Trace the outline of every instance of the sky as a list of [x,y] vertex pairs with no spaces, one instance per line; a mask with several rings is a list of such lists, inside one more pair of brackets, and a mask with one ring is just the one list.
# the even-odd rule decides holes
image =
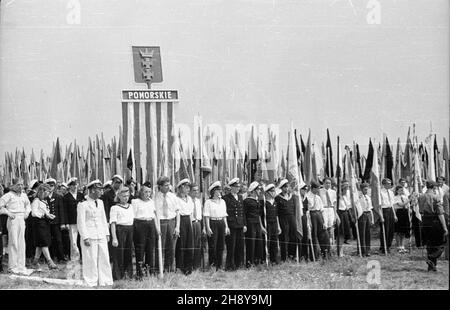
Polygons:
[[449,136],[449,2],[445,0],[258,0],[167,0],[155,1],[81,0],[29,1],[2,0],[0,10],[0,154],[18,148],[51,151],[52,142],[58,137],[63,145],[75,140],[87,146],[88,137],[103,133],[107,141],[118,134],[121,123],[121,89],[145,89],[147,85],[134,83],[131,46],[161,46],[163,83],[151,85],[153,89],[178,89],[180,99],[175,108],[175,122],[192,126],[194,115],[201,114],[204,124],[217,124],[225,128],[225,124],[279,124],[281,144],[285,146],[291,121],[304,137],[310,128],[313,139],[319,142],[325,141],[328,127],[334,143],[337,134],[345,144],[356,140],[363,147],[371,136],[379,141],[385,132],[393,144],[399,136],[404,143],[408,128],[414,123],[420,140],[430,133],[430,126],[440,142]]

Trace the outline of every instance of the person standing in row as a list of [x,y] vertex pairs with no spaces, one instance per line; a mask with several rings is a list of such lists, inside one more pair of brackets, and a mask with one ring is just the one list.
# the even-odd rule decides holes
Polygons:
[[226,270],[235,270],[242,267],[244,264],[244,234],[247,230],[242,196],[238,194],[240,189],[239,178],[233,178],[228,184],[232,191],[222,197],[226,204],[227,218],[227,223],[231,233],[226,238],[226,247],[227,251],[226,258]]
[[76,261],[80,259],[80,255],[78,235],[77,222],[77,208],[78,204],[85,200],[84,196],[78,192],[78,182],[77,178],[73,177],[68,180],[68,185],[69,189],[67,194],[63,198],[63,203],[65,211],[67,215],[67,220],[69,232],[70,248],[70,261]]
[[341,187],[341,195],[338,208],[338,215],[340,219],[340,230],[344,236],[344,244],[349,244],[349,240],[351,239],[351,220],[350,209],[352,208],[348,181],[344,180],[343,179]]
[[149,182],[145,182],[139,191],[139,197],[132,200],[131,204],[134,212],[134,234],[133,232],[136,262],[136,274],[138,279],[142,279],[144,275],[152,274],[156,274],[156,267],[155,254],[157,242],[157,238],[160,234],[160,230],[159,221],[156,212],[154,202],[151,198],[152,194],[152,184]]
[[358,226],[360,237],[360,242],[361,252],[362,256],[369,257],[370,255],[370,243],[371,237],[370,228],[374,223],[373,210],[372,212],[373,207],[371,198],[368,194],[369,190],[369,184],[363,183],[361,186],[362,195],[359,197],[360,205],[362,210],[362,214],[358,220]]
[[278,214],[277,209],[275,204],[275,200],[276,192],[274,184],[269,184],[264,188],[265,196],[265,204],[266,216],[267,234],[269,258],[271,264],[278,264],[278,237],[281,233],[281,229],[280,224],[278,218]]
[[257,181],[253,181],[248,188],[248,197],[243,201],[243,205],[246,221],[247,231],[245,236],[246,250],[246,266],[249,267],[261,264],[263,257],[263,233],[268,234],[262,224],[261,218],[262,212],[262,207],[259,201],[259,199],[261,192],[261,187]]
[[155,206],[160,222],[162,250],[164,269],[167,273],[173,269],[174,257],[174,250],[175,252],[174,243],[179,236],[180,226],[180,214],[179,216],[180,207],[179,200],[176,195],[169,191],[170,187],[169,178],[164,175],[157,179],[158,191],[155,196]]
[[419,197],[419,208],[420,212],[423,216],[423,235],[424,243],[426,246],[428,260],[427,258],[428,271],[437,271],[437,260],[442,254],[444,250],[444,246],[448,233],[447,227],[445,222],[443,206],[440,201],[439,197],[435,192],[437,185],[434,181],[427,181],[426,184],[427,192]]
[[320,247],[321,252],[324,259],[329,255],[330,248],[329,237],[326,225],[324,223],[323,212],[324,209],[322,200],[319,194],[320,185],[313,181],[311,184],[311,194],[310,199],[308,199],[309,204],[308,208],[310,213],[311,221],[311,235],[313,243],[314,251],[316,259],[318,258],[318,248]]
[[278,216],[281,229],[281,234],[279,239],[280,247],[281,261],[285,262],[288,258],[294,260],[296,256],[297,239],[296,230],[297,230],[295,216],[295,207],[293,198],[290,192],[289,194],[290,188],[289,183],[287,179],[282,179],[279,184],[279,188],[281,189],[281,193],[275,197],[275,205],[278,212]]
[[192,221],[194,206],[192,199],[188,194],[190,189],[190,183],[189,179],[182,179],[177,185],[177,189],[180,208],[179,215],[180,213],[180,236],[176,243],[175,258],[176,256],[176,267],[180,269],[186,276],[192,273],[193,265],[193,258],[194,254],[193,247],[193,238]]
[[82,270],[83,278],[88,286],[107,286],[113,284],[112,274],[108,250],[108,244],[110,237],[103,201],[99,199],[102,192],[102,184],[98,179],[87,184],[88,194],[85,201],[81,202],[78,206],[77,211],[77,228],[81,238],[82,260]]
[[123,187],[117,192],[116,204],[110,208],[110,223],[113,252],[113,280],[120,280],[126,278],[131,279],[133,274],[132,257],[134,211],[132,206],[128,203],[129,199],[129,187]]
[[221,185],[220,181],[213,182],[208,190],[210,194],[210,198],[205,203],[204,212],[206,231],[208,237],[209,263],[210,267],[215,267],[217,271],[222,267],[223,259],[223,253],[225,241],[225,236],[230,233],[227,222],[226,202],[221,198]]
[[[26,253],[26,259],[31,261],[34,257],[35,253],[35,246],[34,241],[35,235],[33,231],[33,217],[29,216],[25,222],[25,231]],[[39,181],[35,179],[30,182],[30,189],[28,193],[27,192],[27,196],[30,202],[33,202],[36,197],[37,191],[36,192],[37,188],[44,182]]]
[[193,246],[194,250],[193,259],[193,269],[195,270],[201,268],[202,253],[202,249],[201,245],[202,241],[202,203],[200,199],[200,193],[198,185],[193,182],[190,186],[190,191],[189,193],[194,205],[192,220],[193,240]]
[[51,190],[49,185],[45,184],[41,184],[37,189],[36,196],[33,200],[31,207],[32,222],[34,235],[35,254],[33,262],[34,267],[38,265],[41,255],[44,254],[44,256],[50,269],[57,269],[56,265],[53,261],[50,255],[49,248],[51,241],[50,225],[49,220],[53,220],[55,216],[51,214],[46,198],[47,198]]
[[23,181],[18,178],[14,178],[9,192],[0,197],[0,214],[6,214],[8,217],[7,221],[8,239],[8,269],[14,273],[31,274],[32,270],[25,268],[26,258],[25,231],[25,221],[29,216],[31,209],[30,203],[25,193],[23,193]]
[[63,262],[68,261],[64,256],[63,244],[62,239],[61,229],[65,229],[66,220],[66,216],[63,204],[63,200],[61,196],[56,193],[56,180],[52,178],[48,179],[44,182],[50,186],[50,193],[46,199],[50,209],[50,213],[55,217],[50,221],[51,241],[50,252],[53,259],[58,259],[58,261]]
[[104,204],[105,208],[105,210],[108,222],[109,222],[110,211],[111,207],[115,204],[115,199],[117,195],[118,190],[122,187],[123,182],[123,178],[119,175],[114,175],[111,180],[112,182],[111,189],[105,190],[101,198]]
[[398,221],[394,224],[394,229],[397,234],[396,240],[398,252],[402,254],[407,252],[404,246],[404,239],[410,237],[410,202],[407,195],[405,195],[403,186],[399,185],[395,188],[393,203],[396,214]]
[[[381,200],[381,205],[382,213],[380,219],[380,225],[384,225],[385,236],[386,242],[386,248],[388,253],[390,253],[390,249],[394,236],[395,222],[397,222],[397,217],[394,210],[393,203],[394,193],[390,188],[392,187],[392,183],[390,179],[386,178],[382,180],[383,187],[380,192]],[[383,230],[380,226],[380,252],[385,254],[385,247],[384,243]]]
[[336,191],[331,188],[331,178],[325,177],[323,181],[323,188],[320,188],[319,192],[323,203],[324,209],[323,211],[324,223],[327,228],[328,233],[330,240],[329,239],[330,245],[334,245],[334,226],[337,221],[339,225],[340,224],[336,209],[337,209],[337,198]]

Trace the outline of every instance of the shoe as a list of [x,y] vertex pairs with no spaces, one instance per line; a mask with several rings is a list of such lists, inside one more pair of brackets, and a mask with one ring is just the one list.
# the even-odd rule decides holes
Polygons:
[[344,240],[344,244],[351,244],[347,241],[349,240]]
[[58,269],[57,265],[52,261],[51,260],[48,264],[49,269]]

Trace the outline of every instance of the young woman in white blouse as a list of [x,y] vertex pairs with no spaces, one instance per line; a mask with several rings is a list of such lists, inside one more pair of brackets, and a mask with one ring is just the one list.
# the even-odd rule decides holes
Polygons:
[[404,246],[404,239],[410,237],[410,203],[409,198],[405,195],[403,186],[399,185],[395,188],[393,204],[398,221],[395,223],[394,230],[396,233],[397,249],[400,254],[408,253]]
[[209,263],[211,267],[215,266],[218,271],[222,266],[224,245],[225,243],[225,235],[229,235],[229,230],[226,218],[228,215],[226,211],[226,203],[221,197],[221,183],[218,180],[209,187],[210,199],[206,200],[204,208],[204,212],[206,231],[208,236],[209,256]]
[[132,253],[134,213],[133,207],[128,203],[129,197],[129,187],[123,187],[118,191],[116,199],[118,203],[110,208],[110,220],[113,251],[113,280],[119,280],[125,278],[132,278],[133,271],[132,260]]
[[50,190],[50,186],[46,184],[43,184],[38,187],[36,197],[33,201],[31,205],[31,212],[32,218],[34,237],[34,242],[36,247],[34,260],[33,261],[33,265],[37,267],[40,258],[43,253],[46,260],[50,269],[57,269],[57,265],[52,261],[49,251],[49,247],[51,243],[51,239],[50,226],[49,220],[53,219],[56,217],[50,213],[49,207],[45,199],[49,196]]
[[155,254],[157,242],[157,237],[160,233],[160,228],[159,221],[157,218],[154,202],[151,198],[152,194],[152,184],[149,182],[145,182],[141,187],[138,193],[138,198],[131,201],[134,213],[134,236],[133,234],[136,262],[136,274],[138,279],[141,279],[143,275],[152,274],[156,274],[156,269]]

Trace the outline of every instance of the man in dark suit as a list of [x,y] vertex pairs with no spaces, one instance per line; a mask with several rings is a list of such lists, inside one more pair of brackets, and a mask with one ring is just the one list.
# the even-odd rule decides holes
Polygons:
[[226,238],[226,246],[227,250],[226,261],[226,270],[234,270],[243,266],[244,264],[244,234],[247,230],[245,216],[243,206],[243,199],[241,195],[237,195],[240,189],[239,178],[233,178],[228,184],[231,188],[231,192],[221,197],[225,201],[228,215],[227,220],[230,233]]
[[50,252],[52,259],[56,258],[61,262],[67,261],[64,255],[61,230],[66,229],[67,219],[63,204],[63,200],[61,196],[56,193],[56,180],[52,178],[46,179],[45,183],[49,185],[51,189],[50,195],[46,198],[51,214],[56,217],[50,221],[51,241]]
[[69,235],[70,245],[70,260],[73,261],[80,259],[81,248],[79,244],[79,241],[77,225],[77,204],[85,200],[83,195],[77,190],[78,184],[77,178],[72,177],[74,178],[70,178],[67,184],[68,186],[68,190],[67,194],[63,198],[63,203],[65,212],[67,215],[67,222]]
[[103,202],[105,210],[106,217],[109,224],[109,222],[110,210],[113,205],[115,205],[115,201],[114,201],[117,192],[123,183],[123,178],[119,175],[114,175],[111,180],[112,180],[111,188],[105,191],[102,196],[101,199]]

